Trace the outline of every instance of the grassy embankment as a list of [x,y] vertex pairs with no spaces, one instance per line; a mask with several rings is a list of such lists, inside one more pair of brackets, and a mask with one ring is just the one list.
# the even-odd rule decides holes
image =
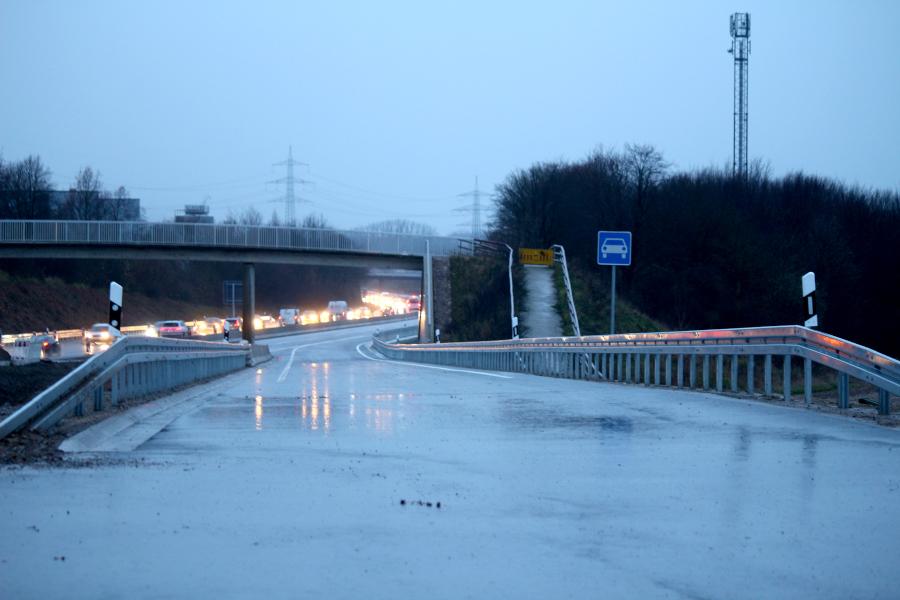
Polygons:
[[[569,273],[580,327],[582,335],[609,334],[610,310],[610,294],[608,284],[581,272],[575,265],[569,265]],[[631,333],[667,330],[666,326],[638,310],[621,296],[617,296],[616,309],[616,329],[618,333]],[[556,308],[563,320],[564,335],[574,335],[571,319],[569,313],[562,271],[557,264],[554,268],[554,279],[556,284],[557,296]]]
[[[106,289],[91,288],[80,284],[68,284],[57,278],[36,279],[12,277],[0,270],[0,331],[7,333],[17,333],[33,331],[83,328],[97,322],[104,322],[108,317],[108,294]],[[221,315],[224,311],[223,306],[199,306],[191,302],[170,298],[151,298],[141,294],[131,293],[126,288],[124,298],[123,325],[142,325],[164,319],[176,319],[191,320],[205,316]]]
[[[508,266],[507,258],[490,256],[464,257],[455,256],[450,259],[450,271],[452,295],[452,324],[442,334],[442,342],[509,339],[511,335]],[[514,266],[513,273],[515,298],[517,307],[521,307],[524,300],[523,274],[520,267]]]

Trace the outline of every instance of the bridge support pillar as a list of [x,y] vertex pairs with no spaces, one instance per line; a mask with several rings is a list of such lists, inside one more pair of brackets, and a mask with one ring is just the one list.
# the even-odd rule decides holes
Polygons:
[[253,325],[255,313],[255,265],[252,263],[245,263],[243,274],[243,297],[242,316],[243,320],[242,333],[242,337],[250,343],[253,343],[255,336]]
[[426,239],[426,247],[425,254],[423,258],[422,275],[422,292],[419,313],[419,343],[434,343],[434,327],[433,312],[434,308],[433,295],[432,258],[431,258],[429,242]]

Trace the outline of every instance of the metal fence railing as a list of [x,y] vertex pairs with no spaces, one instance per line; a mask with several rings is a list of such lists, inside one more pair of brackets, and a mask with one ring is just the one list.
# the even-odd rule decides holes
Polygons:
[[242,225],[173,223],[84,221],[4,220],[0,222],[0,245],[15,244],[162,246],[302,250],[424,256],[426,243],[430,244],[430,254],[440,256],[469,252],[468,247],[463,247],[459,238],[341,230],[282,227],[259,227]]
[[776,356],[782,360],[781,397],[791,399],[792,367],[795,359],[802,359],[804,399],[811,404],[813,391],[812,368],[815,363],[838,373],[838,407],[849,408],[849,380],[854,377],[879,389],[879,413],[890,414],[890,395],[900,395],[900,361],[846,340],[800,326],[777,326],[753,328],[607,335],[438,344],[402,344],[373,339],[375,350],[392,359],[481,369],[520,372],[547,376],[664,386],[699,388],[724,392],[727,359],[730,391],[755,393],[759,361],[762,365],[762,393],[774,397],[773,362]]
[[116,405],[123,400],[166,390],[243,368],[253,359],[251,346],[209,342],[133,336],[121,338],[104,352],[96,354],[0,422],[0,439],[16,431],[28,427],[34,430],[46,430],[68,415],[81,415]]

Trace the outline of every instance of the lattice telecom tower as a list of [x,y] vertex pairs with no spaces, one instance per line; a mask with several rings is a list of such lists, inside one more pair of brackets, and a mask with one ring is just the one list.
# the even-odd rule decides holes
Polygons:
[[748,67],[750,51],[750,13],[733,13],[730,18],[730,31],[732,39],[732,48],[728,51],[734,55],[734,108],[733,171],[735,175],[746,176],[748,169]]
[[295,178],[293,166],[300,165],[306,166],[306,163],[295,161],[292,156],[292,147],[290,146],[287,160],[272,164],[275,166],[286,166],[287,170],[286,177],[275,180],[271,183],[286,183],[284,203],[284,225],[289,226],[296,226],[295,205],[296,200],[294,188],[295,182],[304,183],[308,183],[306,180]]

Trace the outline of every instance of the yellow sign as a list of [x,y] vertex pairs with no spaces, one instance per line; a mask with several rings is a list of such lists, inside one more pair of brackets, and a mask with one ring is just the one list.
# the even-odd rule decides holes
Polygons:
[[519,262],[523,264],[542,265],[552,265],[554,253],[552,249],[543,249],[521,248],[519,250]]

